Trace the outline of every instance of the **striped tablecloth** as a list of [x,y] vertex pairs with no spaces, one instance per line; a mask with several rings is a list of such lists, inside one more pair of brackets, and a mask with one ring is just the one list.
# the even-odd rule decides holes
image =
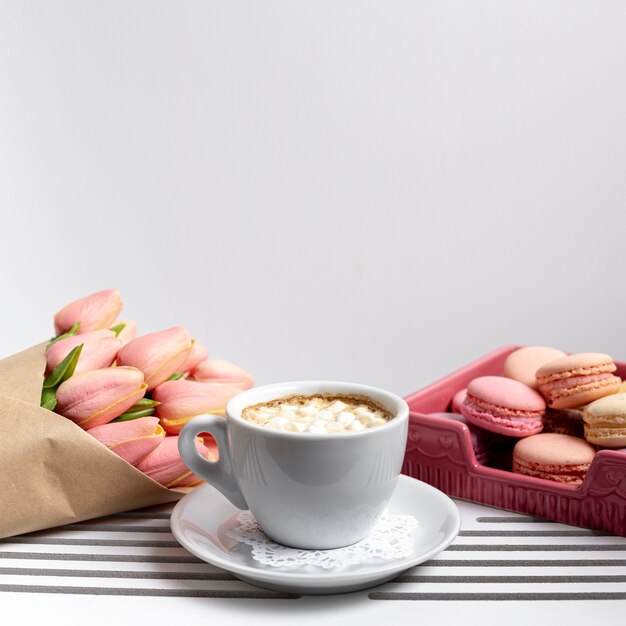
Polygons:
[[[101,598],[97,605],[104,613],[124,596],[127,610],[150,607],[152,623],[174,605],[178,612],[193,608],[209,615],[232,615],[231,623],[249,622],[250,610],[243,605],[262,601],[264,617],[285,617],[285,605],[299,612],[298,606],[335,607],[339,614],[325,616],[325,625],[334,620],[345,623],[340,607],[351,606],[353,613],[371,616],[387,615],[415,613],[436,602],[440,614],[482,601],[503,601],[496,605],[559,605],[561,615],[564,610],[580,615],[582,604],[602,605],[603,616],[626,616],[626,538],[564,525],[464,502],[457,501],[463,520],[461,534],[447,550],[426,563],[408,571],[394,581],[374,589],[341,596],[304,597],[260,589],[240,581],[228,573],[198,560],[177,544],[169,529],[170,505],[128,513],[0,541],[0,608],[30,612],[34,595],[40,606],[53,606],[84,624],[87,614],[93,625],[93,600],[78,602],[77,597]],[[206,600],[202,605],[192,604],[193,598]],[[176,599],[175,605],[162,603]]]

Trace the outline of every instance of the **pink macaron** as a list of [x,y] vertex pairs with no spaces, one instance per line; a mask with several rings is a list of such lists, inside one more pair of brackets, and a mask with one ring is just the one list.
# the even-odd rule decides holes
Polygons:
[[452,411],[455,413],[461,413],[460,408],[467,394],[467,389],[465,388],[457,392],[456,392],[452,399],[451,403]]
[[580,353],[563,357],[550,362],[539,368],[536,375],[539,390],[546,400],[547,404],[552,408],[560,409],[573,408],[587,404],[597,399],[617,392],[621,384],[621,379],[612,374],[617,369],[611,357],[601,353]]
[[583,439],[562,434],[548,433],[543,433],[520,440],[515,446],[513,453],[513,472],[563,483],[576,485],[582,483],[595,455],[595,448]]
[[520,348],[512,352],[507,358],[504,363],[503,370],[503,376],[519,381],[535,389],[537,388],[536,375],[537,370],[545,364],[558,358],[566,356],[565,353],[557,349],[541,346],[529,346]]
[[508,378],[496,376],[483,376],[471,381],[467,389],[467,395],[461,406],[461,414],[472,424],[498,434],[514,437],[525,437],[539,433],[543,427],[542,419],[546,409],[545,402],[539,393],[522,383]]

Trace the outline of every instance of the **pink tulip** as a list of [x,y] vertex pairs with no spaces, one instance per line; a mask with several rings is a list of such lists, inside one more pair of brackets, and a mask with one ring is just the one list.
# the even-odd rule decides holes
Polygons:
[[184,426],[192,417],[203,414],[210,414],[224,415],[226,404],[239,390],[232,385],[227,385],[216,383],[206,383],[181,379],[163,383],[155,388],[151,397],[160,404],[155,407],[155,414],[161,419],[161,424],[168,434],[178,434]]
[[132,340],[122,348],[117,357],[117,365],[136,367],[144,373],[146,383],[149,391],[166,380],[173,374],[178,372],[187,359],[192,348],[191,340],[186,329],[179,327],[174,327],[166,330],[145,335]]
[[156,448],[165,436],[165,432],[158,423],[158,418],[149,416],[128,421],[109,423],[92,428],[87,432],[129,463],[135,465]]
[[[183,462],[178,451],[178,436],[165,437],[157,448],[135,466],[146,475],[168,488],[193,486],[202,480],[191,472]],[[212,461],[215,460],[214,451],[210,450],[198,440],[196,440],[196,448],[200,455]]]
[[205,382],[228,384],[234,385],[241,390],[245,390],[254,386],[254,380],[248,372],[236,365],[228,361],[219,359],[209,359],[200,363],[191,373],[191,377],[195,380]]
[[122,345],[125,345],[136,338],[137,334],[137,325],[135,321],[129,320],[117,320],[114,325],[124,324],[124,328],[118,333],[117,337],[122,343]]
[[77,300],[65,306],[54,316],[54,323],[57,336],[69,330],[75,324],[79,322],[78,334],[82,334],[94,330],[110,327],[120,312],[123,306],[119,292],[113,289],[98,292]]
[[143,374],[140,370],[132,367],[113,367],[111,368],[93,370],[75,374],[59,386],[56,395],[57,401],[56,412],[70,419],[83,428],[87,429],[106,424],[122,414],[144,396],[146,389]]
[[47,368],[48,372],[53,371],[76,345],[84,344],[74,373],[109,367],[114,361],[123,343],[116,337],[114,332],[106,329],[99,329],[82,334],[68,337],[56,342],[47,349],[46,354]]
[[208,359],[209,355],[207,348],[195,340],[192,340],[192,348],[186,361],[179,371],[182,372],[188,372],[194,369],[198,364],[207,359]]
[[218,460],[219,456],[218,448],[217,443],[213,436],[208,434],[200,435],[204,444],[209,450],[209,460],[214,461]]

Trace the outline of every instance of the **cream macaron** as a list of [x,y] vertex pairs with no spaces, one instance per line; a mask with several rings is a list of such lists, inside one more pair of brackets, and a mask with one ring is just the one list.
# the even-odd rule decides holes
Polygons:
[[626,447],[626,393],[617,393],[599,399],[586,406],[583,415],[585,426],[585,439],[590,442],[601,447],[612,448],[621,448]]

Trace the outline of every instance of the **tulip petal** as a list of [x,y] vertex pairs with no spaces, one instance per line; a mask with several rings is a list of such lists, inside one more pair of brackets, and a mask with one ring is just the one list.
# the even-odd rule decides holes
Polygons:
[[161,424],[168,434],[178,434],[184,426],[192,417],[203,414],[209,414],[224,415],[225,408],[228,401],[239,392],[238,388],[230,384],[206,383],[184,379],[176,381],[168,381],[156,387],[151,396],[160,403],[155,409],[155,413],[161,420]]
[[91,429],[87,432],[129,463],[135,465],[159,446],[165,435],[163,430],[158,423],[158,419],[154,417],[145,417],[125,423],[109,423]]
[[[174,436],[165,438],[156,449],[135,466],[148,476],[168,488],[190,486],[198,483],[202,480],[191,472],[184,463],[178,451],[178,437]],[[196,448],[202,457],[209,458],[210,452],[200,441],[196,440]]]
[[76,374],[60,385],[57,391],[57,404],[56,411],[86,429],[101,425],[109,422],[126,411],[145,395],[146,388],[141,371],[131,367],[116,367],[88,371]]
[[123,307],[119,292],[113,289],[108,289],[90,295],[70,303],[57,312],[53,320],[57,336],[67,331],[75,324],[81,322],[77,334],[82,334],[94,330],[111,326]]
[[113,331],[106,329],[100,329],[83,334],[71,336],[54,343],[46,352],[47,367],[48,371],[53,371],[74,347],[83,344],[83,348],[74,373],[108,367],[112,364],[122,346],[122,342],[116,338]]
[[137,324],[132,320],[119,320],[116,322],[116,326],[123,325],[123,328],[117,333],[117,337],[121,340],[123,345],[125,345],[137,337]]
[[139,337],[131,341],[122,348],[118,355],[117,360],[118,365],[125,365],[139,368],[144,374],[146,383],[149,391],[166,380],[173,374],[178,372],[187,359],[192,347],[191,340],[186,329],[179,327],[174,327],[167,330],[157,332]]
[[200,363],[208,359],[209,357],[208,349],[196,340],[192,340],[192,348],[186,361],[180,369],[181,372],[189,372],[195,368]]
[[80,326],[80,322],[76,322],[70,329],[64,333],[58,335],[50,340],[46,347],[46,351],[48,349],[57,342],[68,337],[75,336],[77,333]]
[[236,385],[241,390],[245,390],[254,386],[254,381],[250,374],[242,368],[228,361],[220,359],[207,359],[196,366],[196,367],[191,373],[191,377],[195,380],[205,382],[211,382]]
[[74,373],[83,348],[83,344],[79,344],[71,349],[68,353],[45,379],[43,382],[43,389],[55,389],[62,383],[69,379]]
[[187,423],[197,415],[204,414],[210,414],[225,417],[225,409],[220,409],[218,410],[207,411],[194,415],[190,415],[183,418],[175,419],[161,418],[160,422],[167,435],[178,435]]
[[217,442],[213,436],[208,434],[204,434],[206,435],[201,436],[203,442],[205,446],[209,452],[207,457],[209,461],[214,462],[219,459],[219,454]]
[[148,455],[154,451],[158,447],[165,436],[163,429],[159,426],[160,432],[152,436],[140,439],[126,441],[110,448],[112,451],[132,465],[135,466]]
[[41,407],[53,411],[57,404],[57,391],[61,384],[73,376],[75,369],[83,347],[82,344],[71,349],[70,351],[54,370],[44,379],[42,386],[42,391],[40,403]]

